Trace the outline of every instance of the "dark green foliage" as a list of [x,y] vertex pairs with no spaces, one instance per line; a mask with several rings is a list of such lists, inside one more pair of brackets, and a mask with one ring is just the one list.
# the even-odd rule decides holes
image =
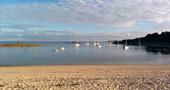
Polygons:
[[[170,45],[170,32],[166,31],[167,32],[163,32],[160,34],[157,33],[149,34],[144,37],[133,39],[129,39],[127,40],[128,44],[133,45],[138,45],[139,43],[139,39],[141,43],[141,45],[167,45],[165,46]],[[124,44],[126,40],[121,40],[123,41],[119,41],[120,44]],[[118,41],[113,42],[116,44],[117,42]]]

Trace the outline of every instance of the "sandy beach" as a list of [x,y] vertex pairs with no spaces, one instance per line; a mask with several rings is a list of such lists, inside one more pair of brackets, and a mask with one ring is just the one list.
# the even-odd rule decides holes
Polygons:
[[170,90],[170,65],[55,65],[51,66],[6,66],[0,67],[0,90]]

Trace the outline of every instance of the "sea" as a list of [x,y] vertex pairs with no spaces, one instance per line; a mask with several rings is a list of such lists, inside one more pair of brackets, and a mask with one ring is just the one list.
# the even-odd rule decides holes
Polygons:
[[[160,53],[162,52],[156,52],[153,50],[147,50],[145,46],[141,47],[137,46],[130,46],[129,44],[129,49],[127,50],[123,49],[123,45],[119,45],[119,48],[117,44],[112,44],[109,42],[102,42],[99,44],[103,47],[99,47],[101,48],[94,46],[92,42],[88,45],[85,44],[87,43],[80,43],[80,47],[75,47],[75,43],[69,42],[24,42],[27,43],[41,44],[43,46],[33,47],[0,47],[0,66],[15,66],[44,65],[92,65],[101,64],[99,65],[112,64],[170,64],[170,54]],[[0,42],[1,43],[16,43],[14,42]],[[64,50],[61,50],[62,47],[64,47]]]

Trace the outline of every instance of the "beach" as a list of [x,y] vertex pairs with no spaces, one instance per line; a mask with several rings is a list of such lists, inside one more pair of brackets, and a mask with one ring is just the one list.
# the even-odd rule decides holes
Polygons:
[[0,69],[0,90],[169,90],[170,88],[170,66],[169,64],[165,65],[157,64],[159,65],[60,65],[38,66],[1,66]]

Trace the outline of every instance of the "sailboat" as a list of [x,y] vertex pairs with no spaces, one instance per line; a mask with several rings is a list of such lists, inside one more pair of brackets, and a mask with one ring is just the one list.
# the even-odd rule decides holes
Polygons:
[[84,43],[88,46],[90,46],[90,43],[88,42]]
[[56,49],[52,51],[56,52],[59,52],[61,50],[58,49]]
[[53,50],[55,52],[64,51],[65,49],[66,48],[63,47]]
[[97,45],[95,41],[93,44],[95,47]]
[[110,43],[109,46],[112,47],[112,43]]
[[77,40],[76,39],[75,47],[80,47],[79,41]]
[[75,44],[76,47],[80,47],[80,44],[78,43]]
[[123,47],[123,49],[128,50],[129,48],[127,45],[127,41],[126,39],[126,43]]
[[95,46],[98,48],[99,48],[103,47],[100,45]]
[[63,51],[66,49],[63,47],[61,47],[60,50]]
[[96,46],[97,48],[101,48],[103,46],[98,42],[96,42]]
[[121,47],[119,45],[119,41],[117,41],[117,47]]
[[94,41],[93,46],[97,46],[97,41]]
[[97,43],[96,47],[99,48],[100,48],[102,47],[103,46],[99,44],[101,43]]
[[99,41],[98,43],[97,41],[96,45],[100,45]]
[[139,48],[141,48],[141,42],[139,37]]

